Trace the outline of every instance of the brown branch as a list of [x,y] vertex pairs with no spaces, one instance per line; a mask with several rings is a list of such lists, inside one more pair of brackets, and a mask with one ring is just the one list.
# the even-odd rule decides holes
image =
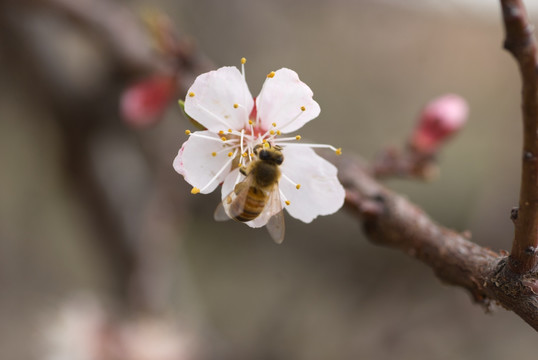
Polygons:
[[480,246],[468,240],[468,236],[443,227],[435,223],[419,208],[401,196],[389,190],[374,180],[368,173],[368,169],[349,157],[340,157],[336,163],[339,169],[339,177],[346,189],[346,204],[348,209],[352,211],[363,224],[364,230],[371,241],[377,244],[398,249],[430,266],[439,279],[448,284],[462,287],[471,293],[475,301],[489,309],[492,303],[497,303],[516,313],[538,331],[538,298],[534,292],[538,292],[538,280],[534,274],[523,277],[513,273],[507,265],[507,257]]
[[524,138],[523,145],[523,160],[518,214],[514,216],[515,234],[509,263],[511,270],[519,274],[523,274],[533,270],[537,263],[536,249],[538,245],[538,136],[538,82],[536,40],[533,34],[533,28],[528,22],[526,11],[521,0],[501,0],[503,17],[506,33],[504,47],[515,57],[520,70],[522,81],[522,102]]

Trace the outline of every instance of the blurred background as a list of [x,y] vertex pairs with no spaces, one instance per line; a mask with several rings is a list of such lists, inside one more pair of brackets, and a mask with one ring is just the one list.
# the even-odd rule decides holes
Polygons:
[[[392,180],[386,183],[425,209],[436,221],[459,231],[470,230],[476,243],[495,249],[510,249],[513,229],[508,215],[518,199],[521,135],[519,73],[510,55],[502,49],[503,32],[498,1],[347,0],[279,1],[158,0],[154,1],[67,0],[0,1],[0,298],[0,346],[2,359],[168,359],[478,359],[529,358],[535,350],[535,334],[520,318],[501,309],[487,315],[463,290],[441,285],[428,268],[400,253],[368,244],[355,220],[344,211],[306,225],[287,216],[286,241],[278,247],[263,230],[256,231],[234,223],[214,223],[212,215],[220,194],[191,196],[189,187],[170,165],[191,126],[176,104],[199,73],[225,65],[239,65],[241,57],[247,57],[246,71],[251,93],[257,94],[267,72],[284,67],[294,69],[313,90],[322,110],[320,117],[301,130],[302,137],[337,146],[371,160],[383,147],[403,144],[415,124],[420,109],[431,99],[448,92],[458,93],[468,100],[471,111],[467,128],[447,145],[440,157],[441,175],[432,183]],[[133,105],[137,90],[153,88],[155,76],[167,83],[151,93],[156,110],[135,120],[125,114]],[[531,10],[531,21],[538,23],[537,3]]]

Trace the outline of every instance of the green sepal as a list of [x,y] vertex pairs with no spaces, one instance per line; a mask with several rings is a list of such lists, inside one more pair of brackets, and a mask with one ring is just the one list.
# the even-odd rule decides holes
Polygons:
[[186,119],[187,119],[199,130],[204,130],[207,129],[198,122],[188,115],[185,111],[185,103],[183,100],[179,99],[178,102],[180,108],[182,112]]

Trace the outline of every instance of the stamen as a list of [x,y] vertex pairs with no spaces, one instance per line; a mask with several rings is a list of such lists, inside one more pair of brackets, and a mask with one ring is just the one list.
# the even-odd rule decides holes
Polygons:
[[196,194],[200,193],[200,189],[196,187],[193,187],[191,190],[191,194]]
[[279,130],[277,130],[276,134],[279,135],[281,135],[281,131]]
[[301,146],[313,148],[328,148],[334,151],[338,155],[340,155],[342,152],[341,148],[338,148],[338,149],[331,145],[325,144],[305,144],[289,143],[291,144],[287,144],[287,146]]
[[283,129],[290,124],[299,118],[304,112],[306,110],[304,106],[301,107],[301,112],[298,113],[298,114],[283,125],[279,125],[280,129]]
[[241,59],[241,63],[243,66],[246,62],[247,61],[245,57],[242,57]]
[[276,127],[277,125],[274,121],[272,124],[273,127]]
[[223,136],[222,138],[221,136],[221,140],[225,142],[226,140],[227,142],[227,138]]
[[295,189],[299,189],[301,186],[301,185],[295,182],[289,178],[286,174],[282,173],[282,178],[294,185],[297,188]]
[[194,189],[190,192],[197,191],[193,193],[195,193],[203,192],[204,190],[210,186],[213,182],[217,180],[217,179],[228,167],[234,159],[235,157],[234,155],[236,154],[237,150],[235,150],[230,158],[221,168],[215,175],[205,186],[200,189],[196,188],[192,188]]
[[283,200],[286,205],[290,205],[290,202],[283,193],[282,190],[279,189],[279,193],[280,193],[281,200]]
[[[225,126],[225,128],[229,128],[230,127],[228,123],[223,119],[222,118],[203,106],[200,102],[199,104],[197,104],[198,107],[216,120],[216,121]],[[194,96],[194,93],[192,93],[193,95],[191,96]]]
[[[275,143],[279,143],[283,142],[292,141],[300,140],[301,138],[301,136],[297,135],[299,136],[289,137],[274,139],[276,140]],[[280,135],[279,131],[277,131],[276,135]]]
[[269,131],[270,135],[274,135],[275,133],[275,131],[273,130],[271,130]]
[[234,152],[229,152],[228,155],[228,157],[232,157],[234,154]]
[[273,71],[271,71],[267,76],[267,78],[273,78],[275,76],[275,72]]
[[239,104],[236,103],[232,106],[236,109],[239,107]]
[[232,133],[232,129],[228,129],[228,133]]
[[188,96],[189,94],[189,97],[194,97],[195,95],[195,93],[193,92],[189,92]]
[[249,125],[253,125],[253,121],[251,120],[249,120]]
[[186,131],[185,129],[185,134],[188,135],[192,134],[191,133],[191,131],[187,129]]
[[216,157],[217,153],[216,152],[212,152],[212,156],[215,157]]
[[201,134],[197,133],[199,132],[193,132],[195,133],[190,133],[190,136],[195,136],[197,137],[206,139],[221,142],[222,140],[222,138],[218,138],[205,135]]
[[223,129],[222,131],[221,129],[218,133],[219,135],[223,135],[224,133]]

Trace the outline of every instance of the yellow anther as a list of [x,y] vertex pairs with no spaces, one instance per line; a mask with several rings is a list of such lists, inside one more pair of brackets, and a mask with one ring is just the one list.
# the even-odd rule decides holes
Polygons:
[[251,120],[249,120],[249,125],[253,125],[253,121]]
[[245,64],[247,60],[245,59],[247,58],[243,57],[241,59],[241,64]]
[[222,131],[221,129],[218,133],[219,135],[223,135],[224,133],[223,129]]
[[189,97],[194,97],[195,95],[195,93],[193,92],[189,92],[188,96],[189,94]]
[[237,109],[239,106],[236,102],[233,106],[233,107]]
[[301,106],[301,111],[305,111],[306,110],[305,106]]
[[226,141],[227,140],[226,137],[222,136],[224,137],[221,137],[222,142],[223,141]]
[[193,187],[191,190],[191,194],[198,194],[200,191],[200,189],[196,187]]
[[277,125],[274,121],[272,124],[273,127],[276,127]]
[[212,152],[211,156],[212,155],[214,157],[218,154],[216,152]]
[[269,78],[273,78],[275,76],[275,72],[273,71],[272,71],[266,76]]
[[295,140],[301,140],[301,136],[299,135],[298,134],[295,138],[297,139]]
[[297,190],[299,190],[301,186],[301,184],[297,184],[296,187]]
[[277,130],[276,134],[279,135],[281,135],[281,131],[279,130]]
[[248,156],[248,152],[247,154],[246,152],[242,154],[243,157],[247,157]]
[[234,156],[233,155],[233,152],[229,152],[228,155],[230,157]]
[[275,132],[274,130],[270,130],[270,132],[269,132],[272,136],[273,134],[274,136]]
[[337,148],[335,152],[336,154],[337,155],[341,155],[342,154],[342,150],[343,149],[339,148],[338,149]]
[[290,205],[290,201],[288,200],[286,200],[285,203],[286,205]]
[[232,133],[232,129],[228,129],[228,133]]
[[191,131],[187,129],[186,131],[185,129],[185,134],[188,135],[192,134],[191,133]]
[[263,139],[262,142],[262,144],[266,144],[267,140],[265,139]]
[[266,149],[270,147],[269,143],[266,141],[263,143],[263,147]]

